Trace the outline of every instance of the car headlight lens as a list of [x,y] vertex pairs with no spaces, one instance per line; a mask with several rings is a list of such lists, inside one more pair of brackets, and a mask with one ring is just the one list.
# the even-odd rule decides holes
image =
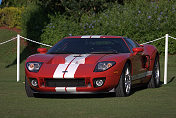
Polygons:
[[96,68],[95,66],[94,72],[101,72],[107,70],[116,64],[116,62],[112,61],[103,61],[105,62],[101,62],[97,63]]
[[41,62],[27,62],[26,66],[29,71],[32,72],[38,72],[40,68],[43,63]]

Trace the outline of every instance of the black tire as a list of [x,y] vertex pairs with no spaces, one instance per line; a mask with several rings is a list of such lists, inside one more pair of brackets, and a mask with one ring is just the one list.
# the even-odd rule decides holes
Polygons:
[[158,88],[160,85],[160,70],[159,57],[157,56],[156,55],[154,65],[152,73],[152,76],[148,84],[148,88]]
[[30,86],[28,82],[26,76],[25,79],[25,87],[26,95],[29,97],[34,97],[34,91]]
[[129,64],[127,63],[126,63],[123,70],[118,84],[116,88],[115,89],[115,95],[118,97],[125,97],[130,95],[131,93],[131,78],[132,80],[131,73],[131,69]]

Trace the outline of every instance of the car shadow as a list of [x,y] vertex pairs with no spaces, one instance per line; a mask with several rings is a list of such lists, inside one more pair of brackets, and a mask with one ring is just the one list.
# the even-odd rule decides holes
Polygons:
[[132,88],[131,95],[135,94],[136,92],[141,91],[147,89],[148,89],[147,85],[143,86],[142,85],[138,86],[134,88]]
[[38,98],[42,98],[57,99],[76,99],[91,98],[106,98],[115,97],[115,94],[113,93],[100,93],[96,94],[35,94],[35,97]]
[[[174,76],[166,83],[168,84],[172,83],[175,79],[175,76]],[[160,88],[164,83],[165,82],[160,81]]]
[[175,76],[173,76],[168,82],[168,84],[174,81],[175,80]]

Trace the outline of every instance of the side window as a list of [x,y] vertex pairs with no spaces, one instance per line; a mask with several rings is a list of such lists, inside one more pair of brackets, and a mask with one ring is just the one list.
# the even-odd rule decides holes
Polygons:
[[126,39],[126,42],[129,47],[132,53],[133,51],[132,52],[133,47]]
[[132,41],[135,43],[136,47],[140,47],[140,46],[136,41]]
[[133,52],[132,49],[140,46],[135,42],[132,40],[128,38],[125,38],[126,41],[131,51],[132,52]]
[[125,39],[134,47],[132,48],[138,47],[138,45],[130,39],[128,38]]

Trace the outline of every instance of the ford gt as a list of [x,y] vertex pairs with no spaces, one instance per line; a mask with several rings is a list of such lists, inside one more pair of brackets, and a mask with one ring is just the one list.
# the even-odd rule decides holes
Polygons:
[[122,97],[129,96],[131,93],[133,88],[139,85],[147,86],[150,88],[154,88],[159,87],[160,83],[160,73],[159,58],[159,54],[157,50],[154,46],[150,45],[141,45],[134,41],[129,38],[124,37],[120,36],[111,36],[87,35],[85,36],[74,36],[66,37],[58,42],[52,48],[48,50],[45,48],[38,48],[37,50],[40,54],[35,54],[28,57],[25,63],[25,87],[26,93],[28,97],[35,97],[35,94],[64,94],[99,93],[103,93],[114,92],[115,96]]

